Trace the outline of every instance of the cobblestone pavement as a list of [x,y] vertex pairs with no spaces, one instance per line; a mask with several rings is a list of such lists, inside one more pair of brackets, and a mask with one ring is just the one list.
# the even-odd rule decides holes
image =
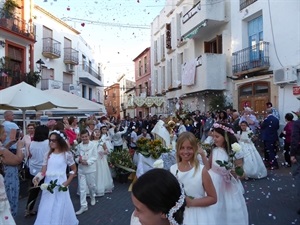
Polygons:
[[[296,201],[296,192],[295,183],[290,174],[290,168],[281,167],[279,170],[269,171],[268,177],[266,179],[242,181],[245,188],[245,196],[249,213],[249,225],[300,225],[300,216],[296,212],[300,207],[300,203]],[[111,193],[97,199],[97,204],[94,206],[89,206],[89,210],[78,217],[81,225],[129,225],[131,215],[133,208],[128,190],[129,183],[125,184],[121,184],[115,181],[115,190]],[[19,212],[16,221],[17,225],[33,225],[34,223],[35,217],[25,219],[23,216],[24,209],[26,202],[26,198],[22,198],[20,201]],[[71,196],[75,209],[78,210],[80,206],[79,203],[79,198],[75,192],[77,188],[77,181],[74,180],[71,186]]]

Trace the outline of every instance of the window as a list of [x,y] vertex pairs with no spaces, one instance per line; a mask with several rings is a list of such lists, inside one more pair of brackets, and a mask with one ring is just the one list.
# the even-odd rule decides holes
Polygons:
[[164,33],[161,37],[161,58],[164,59],[165,59],[165,37]]
[[144,73],[147,73],[147,56],[145,56],[144,59]]
[[92,100],[92,88],[89,88],[89,100]]
[[139,88],[139,93],[141,96],[142,92],[142,85],[140,83]]
[[148,82],[145,82],[145,88],[146,96],[149,96],[150,94],[148,88]]
[[214,39],[210,41],[204,42],[204,53],[211,53],[222,54],[222,35],[217,35]]
[[171,25],[172,24],[168,23],[166,25],[166,48],[168,49],[172,49],[171,40]]
[[241,86],[240,92],[240,96],[252,96],[253,91],[252,90],[252,84],[250,84],[250,85],[242,87]]
[[140,77],[142,74],[142,63],[140,59],[138,62],[138,70],[139,72],[138,73]]

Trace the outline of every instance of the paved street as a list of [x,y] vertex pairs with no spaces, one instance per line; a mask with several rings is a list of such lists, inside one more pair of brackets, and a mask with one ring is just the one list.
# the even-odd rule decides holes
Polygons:
[[[243,182],[246,193],[245,195],[249,212],[250,221],[249,225],[300,225],[300,217],[295,211],[300,207],[300,203],[295,201],[296,190],[293,179],[290,174],[290,169],[282,167],[276,171],[270,171],[267,178],[260,180],[249,180]],[[129,225],[130,218],[133,208],[128,190],[129,183],[127,184],[121,184],[115,181],[115,189],[113,193],[97,199],[97,204],[93,207],[90,206],[88,211],[78,217],[81,225],[95,225],[99,224],[104,225]],[[24,219],[23,215],[26,198],[22,198],[20,201],[19,213],[16,221],[17,225],[33,225],[35,217]],[[75,180],[71,187],[71,196],[74,204],[75,210],[79,209],[79,197],[74,193],[77,187],[77,183]]]

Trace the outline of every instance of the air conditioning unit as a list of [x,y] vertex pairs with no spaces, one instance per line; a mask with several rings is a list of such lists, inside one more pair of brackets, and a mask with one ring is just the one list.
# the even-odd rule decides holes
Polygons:
[[71,72],[70,73],[74,72],[74,65],[70,64],[66,64],[66,68],[67,72]]
[[273,75],[274,83],[274,84],[278,84],[293,83],[297,83],[298,78],[297,75],[297,69],[295,67],[289,66],[274,71],[274,77]]

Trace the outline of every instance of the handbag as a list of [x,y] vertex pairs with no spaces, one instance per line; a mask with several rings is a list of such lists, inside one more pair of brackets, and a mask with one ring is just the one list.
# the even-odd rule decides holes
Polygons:
[[29,162],[29,156],[25,161],[25,159],[23,160],[19,169],[19,178],[24,181],[30,179],[30,175]]

